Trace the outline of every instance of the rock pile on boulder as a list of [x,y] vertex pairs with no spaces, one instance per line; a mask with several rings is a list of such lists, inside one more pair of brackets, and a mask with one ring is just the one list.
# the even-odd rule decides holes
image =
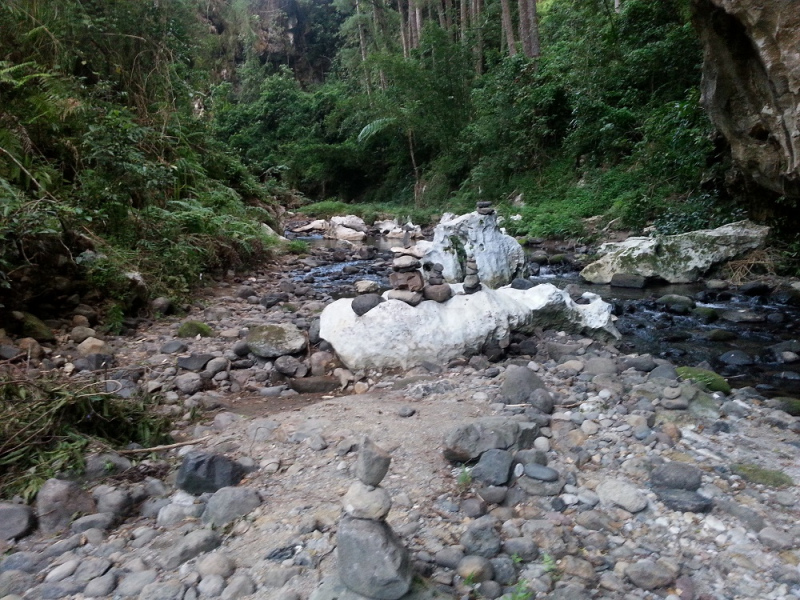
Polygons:
[[465,267],[465,276],[463,286],[464,293],[469,294],[473,294],[481,289],[481,284],[478,275],[478,268],[474,257],[471,257],[466,260]]
[[451,298],[453,294],[451,287],[444,281],[443,272],[443,266],[439,263],[426,263],[425,267],[429,267],[428,272],[427,282],[423,290],[423,295],[426,300],[432,300],[440,303],[445,302]]
[[417,306],[423,299],[422,291],[425,284],[423,276],[420,270],[421,263],[415,256],[407,254],[402,250],[398,249],[392,264],[392,272],[389,276],[389,282],[393,289],[387,293],[387,299],[399,300],[413,306]]

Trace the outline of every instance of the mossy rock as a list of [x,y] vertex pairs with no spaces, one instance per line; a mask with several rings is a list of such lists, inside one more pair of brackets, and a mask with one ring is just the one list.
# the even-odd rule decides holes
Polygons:
[[709,390],[722,392],[727,394],[731,392],[731,387],[725,379],[712,371],[691,367],[679,367],[675,370],[682,379],[691,379],[705,386]]
[[691,312],[694,316],[700,320],[705,323],[710,323],[718,320],[719,316],[718,312],[714,308],[704,307],[695,307]]
[[37,317],[32,314],[25,312],[14,312],[13,315],[20,323],[21,332],[23,337],[28,337],[40,342],[50,342],[55,341],[55,336],[52,330],[42,321]]
[[756,484],[760,484],[776,488],[794,485],[792,478],[781,471],[777,470],[766,469],[750,463],[741,463],[732,465],[731,470],[748,482]]
[[197,321],[187,321],[182,323],[177,332],[177,336],[181,338],[187,338],[200,336],[201,337],[214,337],[214,330],[207,324]]
[[800,399],[793,398],[789,397],[780,397],[774,399],[780,402],[779,408],[790,415],[796,417],[800,416]]
[[719,342],[731,341],[737,339],[738,335],[734,332],[728,330],[722,329],[712,329],[707,333],[705,337],[710,341]]

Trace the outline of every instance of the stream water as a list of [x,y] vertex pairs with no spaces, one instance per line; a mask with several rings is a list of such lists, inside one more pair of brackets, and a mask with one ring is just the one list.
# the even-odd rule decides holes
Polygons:
[[[584,283],[576,272],[554,271],[544,265],[536,277],[529,278],[536,283],[551,283],[560,288],[570,285],[595,293],[614,306],[617,327],[623,336],[617,347],[625,353],[645,353],[670,360],[673,364],[695,366],[704,362],[712,369],[726,377],[734,387],[757,386],[763,394],[773,396],[781,395],[800,396],[800,362],[786,361],[781,355],[781,349],[800,354],[800,344],[792,343],[800,330],[800,311],[798,307],[779,303],[772,297],[750,297],[728,292],[708,292],[703,284],[665,285],[636,289]],[[337,241],[320,238],[301,238],[312,244],[313,256],[305,261],[304,269],[296,273],[295,278],[325,290],[334,298],[352,296],[354,281],[369,279],[378,282],[382,290],[389,289],[388,274],[392,256],[389,250],[398,241],[381,238],[368,238],[363,245],[374,250],[362,251],[360,258],[337,249]],[[691,313],[681,314],[657,304],[656,299],[668,294],[693,297],[697,307],[711,309],[701,316]],[[785,344],[776,351],[769,349],[779,343]]]

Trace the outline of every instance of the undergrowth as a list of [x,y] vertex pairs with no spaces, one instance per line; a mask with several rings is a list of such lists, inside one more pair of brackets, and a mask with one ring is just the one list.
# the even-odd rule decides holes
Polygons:
[[122,399],[100,390],[102,382],[79,385],[55,378],[43,377],[34,380],[21,371],[13,371],[0,376],[0,497],[20,496],[26,501],[30,501],[44,482],[57,474],[78,474],[82,472],[87,451],[93,448],[119,447],[133,442],[149,447],[169,441],[169,421],[153,412],[153,404],[148,398]]

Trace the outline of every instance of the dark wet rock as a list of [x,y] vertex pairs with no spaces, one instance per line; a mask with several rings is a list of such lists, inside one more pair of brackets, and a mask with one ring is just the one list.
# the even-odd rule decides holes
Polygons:
[[719,361],[727,365],[734,366],[746,366],[754,364],[752,357],[746,353],[740,350],[732,350],[721,354],[718,358]]
[[519,423],[512,419],[500,417],[485,417],[464,425],[457,426],[446,436],[443,453],[446,459],[456,462],[467,462],[481,456],[483,452],[493,448],[506,449],[511,448],[516,442],[520,429]]
[[500,449],[490,449],[482,454],[478,463],[472,470],[471,474],[474,479],[488,486],[496,486],[505,484],[509,478],[513,459],[513,455],[509,451]]
[[356,475],[361,482],[368,486],[378,486],[388,471],[391,461],[391,455],[375,443],[370,438],[365,437],[360,446],[356,463]]
[[651,484],[655,487],[696,491],[702,485],[702,472],[696,466],[678,462],[669,462],[654,469],[651,474]]
[[536,285],[535,283],[527,279],[517,278],[511,281],[511,288],[521,290],[525,290],[530,289]]
[[202,371],[206,364],[214,358],[214,355],[210,354],[193,354],[188,357],[179,357],[177,360],[177,365],[178,367],[189,371],[196,372]]
[[517,367],[513,369],[509,368],[506,373],[505,379],[501,387],[501,394],[503,398],[507,403],[512,404],[527,403],[532,392],[541,389],[547,390],[545,384],[532,370],[525,367]]
[[524,465],[524,469],[525,475],[533,479],[546,482],[553,482],[558,480],[559,474],[556,470],[546,466],[544,466],[535,462],[532,462]]
[[741,294],[749,296],[768,296],[772,291],[772,286],[766,282],[760,281],[751,281],[740,286],[737,291]]
[[286,293],[278,293],[276,294],[267,294],[261,298],[260,303],[268,309],[282,302],[289,302],[289,295]]
[[327,393],[335,391],[341,387],[341,383],[338,378],[330,376],[324,376],[320,375],[293,379],[289,380],[288,384],[295,392],[306,394]]
[[696,492],[683,489],[653,488],[659,500],[672,510],[683,512],[701,513],[710,511],[713,506],[712,500],[700,495]]
[[160,351],[163,354],[173,354],[180,353],[184,352],[188,350],[188,346],[183,342],[179,340],[172,340],[161,346]]
[[622,273],[613,273],[610,283],[612,287],[643,289],[647,284],[647,278],[643,276],[634,274]]
[[383,302],[385,301],[379,294],[363,294],[353,298],[351,305],[352,310],[359,316],[362,316]]
[[206,492],[215,492],[223,487],[236,486],[244,475],[244,468],[237,462],[232,461],[223,455],[193,452],[186,455],[177,474],[176,485],[181,489],[195,495],[199,495]]

